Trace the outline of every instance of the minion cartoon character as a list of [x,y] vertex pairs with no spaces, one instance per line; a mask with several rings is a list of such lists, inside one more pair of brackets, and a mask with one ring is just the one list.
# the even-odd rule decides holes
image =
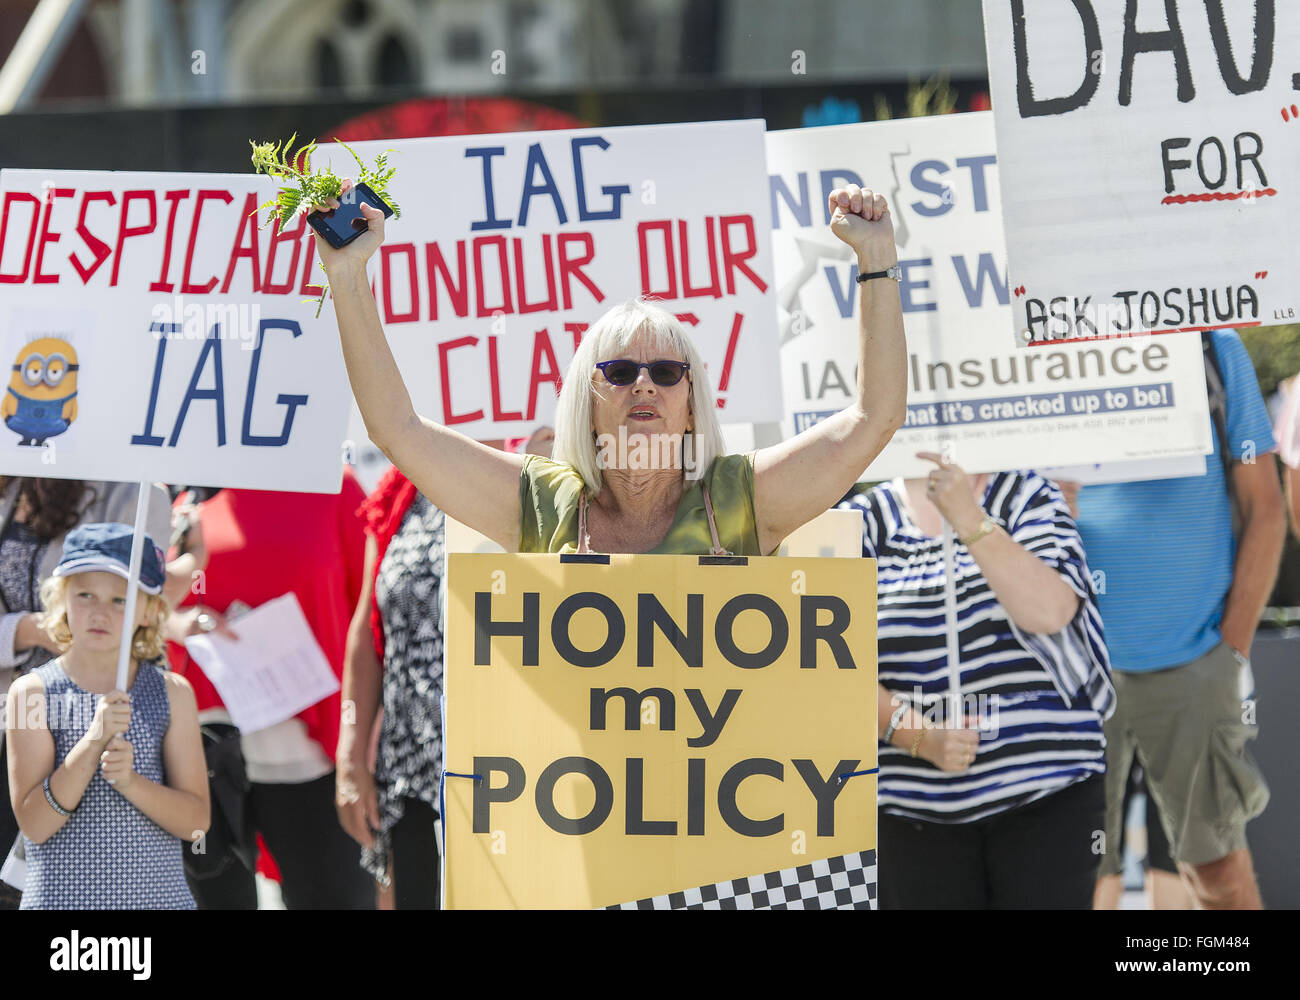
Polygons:
[[75,350],[63,339],[45,337],[30,342],[21,349],[13,366],[9,386],[0,405],[0,415],[9,429],[19,435],[19,445],[41,446],[50,438],[64,433],[77,416],[77,374],[79,367]]

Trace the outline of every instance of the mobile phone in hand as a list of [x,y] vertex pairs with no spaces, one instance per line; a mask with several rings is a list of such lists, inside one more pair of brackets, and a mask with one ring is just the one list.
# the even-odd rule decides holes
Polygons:
[[369,222],[361,215],[360,206],[362,202],[381,210],[385,217],[391,217],[394,211],[365,184],[357,184],[337,200],[341,203],[338,208],[326,212],[314,211],[307,216],[308,223],[334,248],[342,248],[367,230]]

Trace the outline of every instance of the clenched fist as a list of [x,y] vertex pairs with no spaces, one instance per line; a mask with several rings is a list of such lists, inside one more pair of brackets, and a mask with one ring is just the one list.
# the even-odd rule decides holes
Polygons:
[[100,756],[101,772],[104,778],[119,791],[124,791],[134,776],[133,745],[120,736],[114,736]]
[[130,698],[125,692],[115,690],[100,697],[94,717],[85,737],[89,741],[101,751],[113,738],[126,733],[130,727],[131,715]]
[[970,729],[952,729],[937,728],[925,730],[916,754],[928,760],[943,771],[958,772],[966,770],[973,762],[977,752],[980,736],[979,731]]
[[847,187],[834,189],[828,197],[828,208],[831,214],[830,227],[835,236],[853,248],[861,261],[868,261],[873,269],[883,269],[896,263],[897,258],[892,221],[884,195],[850,183]]

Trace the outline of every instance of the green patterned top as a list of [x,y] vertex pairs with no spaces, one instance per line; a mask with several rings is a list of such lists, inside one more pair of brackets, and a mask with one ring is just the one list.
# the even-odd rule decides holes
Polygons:
[[[753,453],[716,457],[703,479],[687,481],[672,525],[662,542],[649,552],[653,554],[709,554],[712,543],[700,482],[707,483],[721,546],[736,555],[756,556],[760,553],[753,502]],[[578,523],[579,501],[584,485],[580,476],[571,466],[538,456],[526,457],[521,475],[520,492],[522,515],[520,553],[575,553],[578,548]]]

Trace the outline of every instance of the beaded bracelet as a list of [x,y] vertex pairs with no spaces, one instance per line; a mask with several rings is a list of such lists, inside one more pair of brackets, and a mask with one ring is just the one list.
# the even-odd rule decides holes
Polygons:
[[63,817],[71,817],[75,811],[75,806],[73,810],[67,810],[58,803],[54,797],[50,785],[50,778],[47,776],[43,783],[44,794],[47,802],[56,813]]

